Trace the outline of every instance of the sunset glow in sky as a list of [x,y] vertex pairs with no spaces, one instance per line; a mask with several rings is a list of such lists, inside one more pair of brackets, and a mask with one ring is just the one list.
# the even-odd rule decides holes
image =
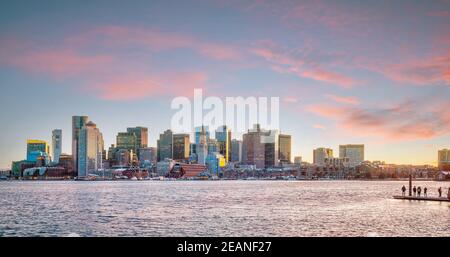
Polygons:
[[154,1],[31,1],[17,0],[0,2],[0,111],[1,125],[0,168],[10,167],[11,161],[25,159],[26,139],[42,139],[51,142],[51,131],[56,128],[63,128],[63,152],[71,153],[71,115],[87,115],[97,124],[104,135],[106,147],[115,142],[115,135],[127,127],[144,126],[149,128],[150,145],[155,147],[158,134],[170,127],[171,116],[170,101],[177,96],[191,96],[194,88],[202,88],[206,96],[280,96],[280,131],[293,136],[293,156],[301,155],[305,161],[312,161],[312,149],[318,147],[331,147],[337,152],[339,144],[364,143],[366,160],[383,160],[389,163],[436,164],[437,149],[450,148],[450,0],[424,1],[343,1],[270,1],[266,0]]

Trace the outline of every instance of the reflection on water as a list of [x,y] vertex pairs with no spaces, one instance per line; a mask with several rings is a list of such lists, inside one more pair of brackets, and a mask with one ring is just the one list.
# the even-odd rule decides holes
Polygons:
[[[67,181],[63,182],[30,181],[26,182],[0,182],[0,236],[450,236],[450,208],[448,203],[392,200],[392,195],[400,193],[400,187],[408,182],[318,181],[142,181],[96,182]],[[417,185],[429,187],[429,196],[436,195],[438,186],[449,188],[450,182],[417,182]]]

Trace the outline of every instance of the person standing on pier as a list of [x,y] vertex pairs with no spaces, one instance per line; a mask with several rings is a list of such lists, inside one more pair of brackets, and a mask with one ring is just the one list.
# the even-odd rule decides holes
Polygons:
[[439,186],[438,191],[439,197],[442,197],[442,188],[440,187]]
[[417,192],[416,186],[413,187],[413,192],[414,196],[416,196],[416,192]]
[[425,187],[424,190],[424,197],[427,197],[427,187]]
[[403,185],[401,191],[402,189],[402,196],[405,196],[406,187]]
[[421,195],[421,189],[420,185],[417,189],[418,197],[422,196]]

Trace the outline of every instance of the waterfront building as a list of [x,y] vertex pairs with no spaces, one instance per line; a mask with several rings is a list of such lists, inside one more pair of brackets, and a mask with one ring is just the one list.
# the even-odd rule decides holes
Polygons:
[[215,132],[215,138],[217,141],[218,149],[219,147],[218,152],[224,156],[226,161],[227,162],[231,160],[231,130],[225,125],[222,126],[218,127]]
[[354,167],[360,164],[364,161],[364,144],[349,144],[345,145],[339,145],[339,158],[348,158],[348,164],[350,167]]
[[164,132],[164,133],[160,135],[159,139],[157,141],[157,162],[162,161],[167,158],[172,159],[173,157],[173,133],[170,129],[165,131]]
[[146,161],[150,162],[152,164],[156,164],[157,160],[157,151],[156,147],[147,147],[143,148],[140,148],[138,152],[139,152],[139,161],[141,164],[145,162]]
[[52,157],[53,163],[59,163],[60,156],[62,153],[62,130],[60,129],[56,129],[52,131]]
[[117,166],[125,167],[132,166],[134,158],[134,155],[132,150],[124,149],[120,149],[118,148],[115,152],[114,161],[115,159],[114,165],[119,165]]
[[190,143],[190,138],[189,134],[174,134],[173,137],[173,159],[176,161],[186,161],[189,159]]
[[223,155],[218,152],[209,152],[206,159],[206,164],[208,169],[210,173],[215,175],[218,176],[222,168],[225,167],[226,163],[226,159]]
[[278,131],[274,130],[265,130],[261,129],[259,124],[255,124],[253,129],[249,130],[246,134],[243,135],[242,156],[242,160],[243,164],[250,165],[255,165],[257,169],[278,166],[279,162],[278,155]]
[[75,172],[78,172],[78,166],[79,160],[78,162],[79,138],[79,133],[81,129],[85,126],[88,121],[88,116],[72,116],[72,157],[74,165],[73,165]]
[[96,124],[90,121],[84,125],[79,132],[78,143],[78,169],[77,171],[78,177],[86,177],[89,173],[94,172],[102,168],[102,162],[103,152],[104,146],[102,133],[100,131],[97,127]]
[[138,149],[140,148],[144,148],[148,147],[148,128],[144,127],[130,127],[126,129],[128,133],[134,133],[136,137],[136,144]]
[[67,154],[61,154],[59,158],[58,166],[65,168],[68,174],[73,177],[76,176],[75,171],[74,173],[73,161],[72,156]]
[[328,158],[333,158],[333,150],[329,148],[318,148],[313,150],[313,162],[315,165],[319,165],[321,166],[325,165],[325,159]]
[[291,135],[281,134],[279,136],[279,150],[278,148],[279,154],[278,152],[280,162],[285,163],[291,163]]
[[234,138],[231,142],[231,161],[234,162],[240,163],[242,160],[242,141],[235,139]]
[[450,171],[450,150],[447,149],[443,149],[438,151],[438,168],[443,171]]
[[135,133],[133,132],[119,132],[116,137],[116,148],[131,151],[134,153],[136,153],[138,148],[137,142],[137,138]]
[[49,146],[46,141],[40,140],[27,140],[27,161],[36,161],[36,160],[38,156],[47,155],[48,157],[49,151]]
[[295,156],[294,159],[294,164],[301,164],[302,162],[302,157],[300,156]]
[[157,162],[156,167],[156,171],[159,176],[165,176],[169,174],[169,173],[173,168],[175,164],[175,161],[171,159],[167,158],[165,159]]
[[23,176],[23,171],[28,168],[31,168],[36,166],[36,162],[35,161],[31,161],[23,160],[21,161],[13,161],[11,167],[11,176],[18,178]]

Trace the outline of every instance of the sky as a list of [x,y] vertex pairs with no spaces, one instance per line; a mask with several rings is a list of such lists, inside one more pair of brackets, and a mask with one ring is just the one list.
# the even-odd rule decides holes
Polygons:
[[302,156],[305,161],[312,161],[312,149],[319,147],[331,147],[337,152],[339,144],[365,143],[365,159],[400,164],[437,164],[437,150],[450,147],[450,0],[424,1],[367,1],[270,1],[266,0],[152,1],[55,1],[4,0],[0,2],[0,168],[8,168],[13,160],[21,160],[26,157],[26,139],[41,139],[51,142],[51,131],[56,128],[63,129],[63,152],[71,154],[71,115],[86,115],[97,124],[103,134],[106,146],[115,143],[116,134],[136,125],[149,127],[149,144],[154,147],[159,134],[170,127],[170,120],[175,111],[170,108],[171,99],[178,96],[192,96],[194,88],[201,88],[206,96],[263,96],[280,98],[280,128],[282,133],[292,134],[292,156]]

